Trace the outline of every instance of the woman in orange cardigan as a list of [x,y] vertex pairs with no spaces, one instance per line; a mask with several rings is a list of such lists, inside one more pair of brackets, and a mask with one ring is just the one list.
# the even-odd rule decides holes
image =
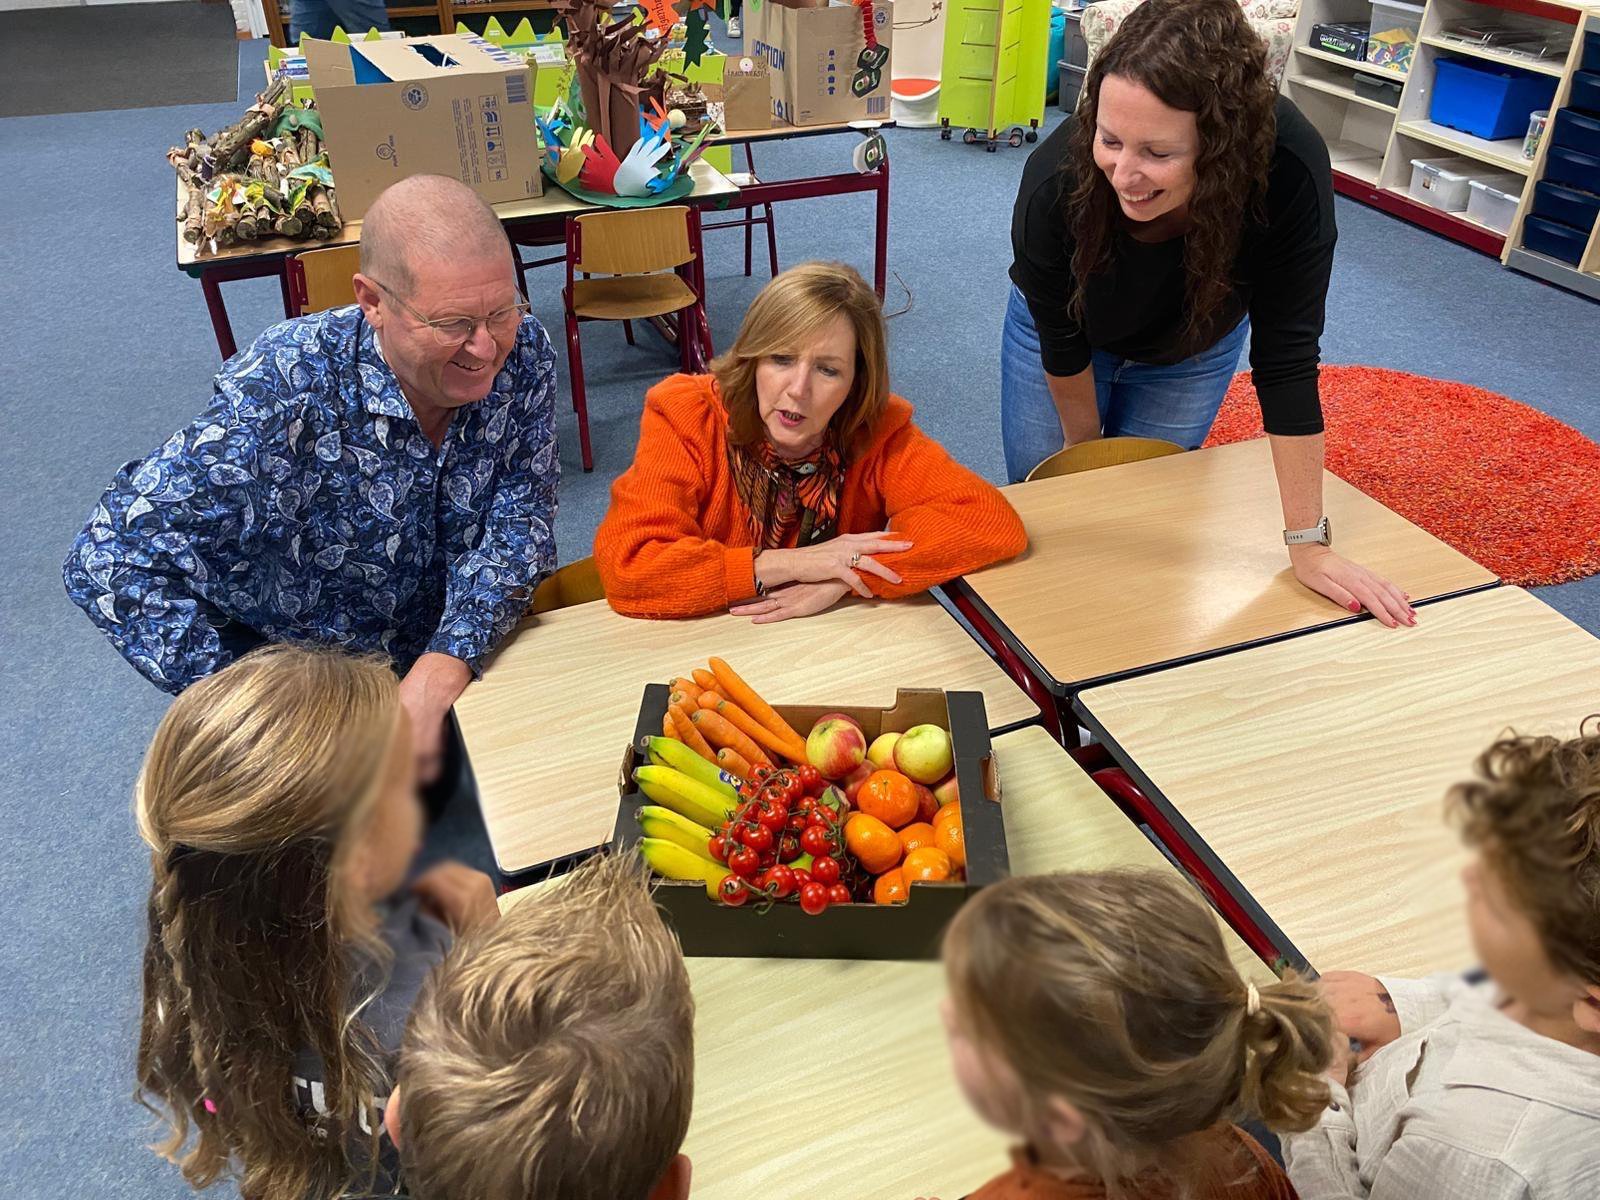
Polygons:
[[885,326],[878,298],[855,271],[841,264],[809,263],[787,270],[765,287],[750,308],[733,348],[713,362],[711,376],[674,375],[648,392],[634,463],[613,485],[610,508],[595,537],[595,559],[610,604],[619,613],[639,617],[688,617],[726,610],[762,623],[822,612],[851,591],[865,597],[900,598],[1021,552],[1027,545],[1021,521],[996,488],[959,464],[913,424],[911,404],[889,394]]

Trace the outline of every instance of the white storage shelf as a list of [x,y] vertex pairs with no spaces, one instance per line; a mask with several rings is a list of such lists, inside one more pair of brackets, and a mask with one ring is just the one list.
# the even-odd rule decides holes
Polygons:
[[[1436,66],[1441,55],[1480,60],[1559,80],[1554,110],[1565,104],[1573,73],[1579,69],[1584,33],[1600,33],[1600,0],[1542,0],[1535,10],[1518,0],[1427,0],[1415,25],[1418,35],[1408,72],[1401,72],[1332,54],[1310,44],[1315,24],[1380,22],[1370,0],[1302,0],[1283,88],[1323,137],[1343,191],[1432,228],[1458,230],[1454,236],[1482,250],[1499,250],[1508,265],[1600,299],[1600,226],[1593,234],[1577,270],[1520,248],[1521,233],[1550,144],[1548,134],[1535,160],[1522,158],[1522,136],[1493,141],[1439,124],[1430,118]],[[1492,201],[1494,226],[1478,219],[1486,210],[1421,214],[1409,192],[1413,160],[1448,157],[1472,160],[1461,170],[1475,180],[1492,180],[1502,195]],[[1445,35],[1464,24],[1498,22],[1537,29],[1548,46],[1565,48],[1566,55],[1535,59],[1494,47],[1458,42]],[[1403,87],[1397,109],[1356,91],[1355,80],[1365,75],[1397,82]],[[1506,205],[1514,197],[1518,206],[1508,234],[1503,228]],[[1449,226],[1440,226],[1435,215],[1448,216]],[[1410,204],[1393,203],[1404,196]]]

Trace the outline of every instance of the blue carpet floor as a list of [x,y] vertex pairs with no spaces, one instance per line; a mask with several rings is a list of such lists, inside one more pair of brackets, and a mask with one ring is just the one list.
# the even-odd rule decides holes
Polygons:
[[[175,1197],[183,1191],[174,1171],[144,1149],[153,1126],[130,1098],[147,862],[130,820],[130,790],[142,752],[167,701],[129,670],[63,595],[58,571],[66,548],[117,466],[150,450],[203,405],[218,358],[198,285],[174,269],[172,176],[162,152],[191,125],[212,130],[237,116],[237,105],[223,104],[0,120],[0,392],[5,417],[0,446],[1,648],[11,712],[0,731],[1,899],[6,911],[0,965],[0,1092],[12,1097],[0,1122],[0,1192],[12,1197]],[[1473,383],[1518,398],[1600,438],[1600,308],[1372,210],[1340,200],[1341,235],[1323,348],[1327,362],[1374,364]],[[918,406],[919,422],[973,468],[1000,480],[997,345],[1007,286],[1009,214],[1026,149],[986,154],[922,131],[890,132],[893,185],[890,306],[894,384]],[[596,471],[582,474],[570,413],[565,417],[559,543],[564,560],[586,555],[612,479],[632,458],[642,391],[674,366],[660,345],[625,346],[619,330],[585,331]],[[834,256],[871,270],[872,205],[866,197],[789,204],[777,210],[781,261]],[[743,279],[739,234],[708,234],[710,310],[717,345],[726,345],[763,278]],[[761,148],[757,165],[770,176],[847,170],[849,141],[818,139]],[[282,315],[275,281],[224,285],[240,344]],[[1541,593],[1587,628],[1600,632],[1600,582],[1590,580]],[[442,833],[445,845],[481,862],[483,843],[470,813],[452,813]],[[558,267],[531,285],[538,317],[559,330]],[[253,92],[260,47],[240,70]]]

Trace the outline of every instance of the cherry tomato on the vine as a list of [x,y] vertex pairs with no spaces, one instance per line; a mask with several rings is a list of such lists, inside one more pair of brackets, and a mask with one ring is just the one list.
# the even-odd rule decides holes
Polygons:
[[841,883],[836,883],[828,887],[828,895],[830,904],[847,904],[851,902],[852,898],[849,888]]
[[749,890],[743,882],[735,876],[729,876],[723,880],[719,886],[718,893],[720,901],[728,906],[737,907],[743,905],[749,898]]
[[825,786],[825,781],[819,769],[809,763],[798,768],[798,777],[806,793],[811,796],[820,795]]
[[799,858],[803,851],[797,836],[791,833],[785,833],[780,841],[777,855],[780,861],[787,863]]
[[727,864],[732,872],[743,879],[749,879],[756,874],[760,866],[760,861],[758,852],[746,846],[742,846],[729,853]]
[[726,863],[729,852],[728,838],[719,832],[710,838],[708,844],[708,852],[715,861]]
[[773,848],[775,840],[773,831],[764,824],[758,824],[741,831],[741,840],[745,846],[759,853],[765,853]]
[[800,905],[803,911],[809,915],[817,915],[826,910],[830,903],[828,888],[819,883],[812,882],[807,884],[800,889]]
[[803,852],[811,854],[816,858],[832,854],[835,848],[834,840],[829,830],[821,826],[811,825],[800,834],[800,847]]
[[841,866],[838,860],[830,856],[816,857],[810,869],[812,877],[818,882],[830,887],[840,882],[841,874]]
[[795,873],[788,866],[779,865],[768,868],[762,875],[759,882],[762,889],[770,889],[773,896],[778,899],[783,899],[793,894],[796,889]]

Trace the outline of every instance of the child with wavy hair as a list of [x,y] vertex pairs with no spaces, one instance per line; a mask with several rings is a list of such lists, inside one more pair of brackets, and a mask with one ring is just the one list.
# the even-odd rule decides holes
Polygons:
[[1477,778],[1453,788],[1447,804],[1477,858],[1466,868],[1467,916],[1482,971],[1409,979],[1330,971],[1322,980],[1341,1030],[1359,1045],[1355,1078],[1347,1081],[1348,1059],[1341,1053],[1333,1071],[1332,1101],[1315,1130],[1284,1143],[1290,1176],[1305,1199],[1448,1197],[1452,1200],[1565,1200],[1600,1195],[1600,726],[1592,716],[1576,738],[1506,736],[1489,747],[1476,764]]
[[1278,1164],[1233,1120],[1256,1117],[1275,1129],[1307,1129],[1326,1105],[1328,1086],[1322,1074],[1332,1057],[1333,1023],[1313,984],[1291,978],[1260,988],[1241,979],[1228,957],[1215,919],[1186,884],[1166,873],[1126,871],[1015,878],[987,888],[966,904],[948,930],[944,955],[950,991],[944,1010],[956,1075],[970,1103],[987,1122],[1022,1139],[1012,1170],[980,1188],[969,1200],[1211,1200],[1292,1200],[1294,1193]]
[[196,1189],[230,1177],[251,1200],[312,1200],[392,1188],[393,1148],[379,1141],[380,1111],[411,1004],[428,971],[447,952],[453,933],[497,915],[488,877],[451,862],[434,868],[403,889],[422,831],[409,727],[387,662],[277,644],[254,651],[182,693],[162,720],[143,765],[135,801],[139,830],[153,851],[137,1095],[170,1126],[160,1150]]

